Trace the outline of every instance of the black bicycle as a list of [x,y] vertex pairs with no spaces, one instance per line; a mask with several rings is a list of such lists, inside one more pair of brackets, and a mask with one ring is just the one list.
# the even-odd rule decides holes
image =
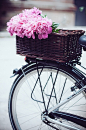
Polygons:
[[[27,63],[26,65],[22,67],[18,70],[17,69],[13,71],[14,75],[12,76],[18,75],[13,84],[10,92],[9,99],[9,108],[8,106],[9,111],[9,115],[11,123],[13,130],[49,130],[53,129],[60,130],[67,130],[65,129],[74,130],[86,130],[86,76],[85,72],[79,69],[78,69],[77,65],[83,68],[84,69],[86,69],[85,67],[81,66],[80,62],[62,63],[57,62],[55,61],[41,60],[39,59],[26,57],[25,60]],[[86,35],[85,37],[84,35],[80,37],[79,42],[85,51],[86,49]]]

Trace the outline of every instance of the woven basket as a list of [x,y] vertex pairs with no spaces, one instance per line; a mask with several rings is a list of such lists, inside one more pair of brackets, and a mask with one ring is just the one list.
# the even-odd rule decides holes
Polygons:
[[81,47],[78,43],[78,40],[80,36],[84,34],[84,31],[82,30],[60,30],[59,33],[53,33],[48,35],[50,36],[46,39],[41,39],[43,40],[38,39],[38,36],[36,35],[35,39],[24,37],[25,38],[21,38],[17,36],[16,37],[16,42],[17,54],[18,54],[29,57],[34,58],[39,58],[48,60],[52,60],[60,62],[69,62],[73,60],[79,60],[81,56],[82,52],[82,48]]

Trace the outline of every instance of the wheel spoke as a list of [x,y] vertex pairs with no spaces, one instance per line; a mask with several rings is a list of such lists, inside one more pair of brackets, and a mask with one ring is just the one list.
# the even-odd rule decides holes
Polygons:
[[[30,69],[26,70],[26,71],[22,69],[22,73],[24,74],[20,74],[13,84],[10,94],[9,105],[9,112],[10,118],[13,128],[16,127],[15,129],[22,130],[53,130],[51,129],[55,130],[57,129],[61,130],[65,130],[67,129],[62,126],[58,125],[51,122],[48,122],[47,119],[43,118],[47,115],[48,117],[48,110],[52,110],[58,103],[62,103],[63,102],[71,96],[73,95],[73,92],[71,92],[71,87],[76,85],[78,80],[80,80],[79,76],[75,75],[76,76],[71,75],[74,73],[71,70],[69,71],[68,72],[67,67],[63,69],[64,70],[54,67],[50,66],[44,67],[47,65],[39,65],[38,62],[36,67],[36,65],[30,66]],[[56,112],[66,113],[68,112],[69,116],[74,114],[77,115],[76,118],[81,116],[78,115],[82,115],[83,119],[85,119],[86,117],[86,110],[84,109],[86,106],[86,104],[84,96],[82,94],[78,96],[66,103],[62,106],[57,109],[56,108]],[[53,117],[55,116],[51,115],[52,120],[58,121],[60,123],[65,124],[76,127],[82,130],[86,130],[82,128],[84,127],[79,127],[79,125],[76,125],[72,120],[71,122],[66,119],[67,117],[67,115],[65,119],[62,119],[65,117],[61,115],[59,118],[59,116]],[[78,91],[77,88],[76,91]]]

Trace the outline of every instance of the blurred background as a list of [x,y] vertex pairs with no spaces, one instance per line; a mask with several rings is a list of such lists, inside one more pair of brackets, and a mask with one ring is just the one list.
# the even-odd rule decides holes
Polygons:
[[[10,78],[11,75],[12,77],[12,73],[13,69],[18,68],[27,63],[24,62],[24,57],[19,55],[16,55],[16,40],[15,36],[13,36],[11,37],[9,33],[6,30],[6,24],[10,19],[12,17],[16,15],[25,9],[29,9],[35,7],[40,8],[38,9],[42,10],[43,14],[48,16],[49,19],[52,19],[52,21],[60,24],[59,27],[60,28],[75,29],[79,29],[86,30],[86,9],[84,8],[84,9],[81,13],[79,7],[84,7],[86,7],[86,0],[0,0],[0,130],[12,130],[12,128],[10,124],[8,113],[8,99],[11,86],[15,78]],[[86,66],[86,52],[83,51],[82,54],[82,59],[81,57],[82,65],[85,66]]]
[[79,7],[83,6],[86,7],[86,0],[1,0],[0,3],[0,31],[6,31],[6,24],[10,19],[13,16],[21,12],[22,10],[27,9],[33,8],[34,6],[38,8],[43,11],[43,14],[45,14],[51,19],[55,22],[60,23],[60,24],[59,28],[63,28],[67,27],[67,28],[75,26],[86,26],[86,13],[85,9],[81,12],[80,13]]

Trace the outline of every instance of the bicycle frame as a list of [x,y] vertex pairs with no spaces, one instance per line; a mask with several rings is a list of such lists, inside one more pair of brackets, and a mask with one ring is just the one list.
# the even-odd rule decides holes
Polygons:
[[[55,113],[55,117],[56,115],[58,119],[59,112],[60,113],[62,114],[60,114],[61,116],[62,117],[67,116],[69,119],[70,117],[73,122],[73,119],[75,123],[76,122],[78,122],[76,123],[80,125],[81,123],[81,125],[86,127],[86,123],[85,125],[86,120],[83,119],[83,118],[75,116],[76,115],[73,116],[72,114],[71,118],[70,115],[66,114],[67,115],[63,115],[63,113],[62,113],[58,111],[59,110],[59,106],[60,107],[74,98],[84,91],[86,88],[86,84],[84,87],[79,90],[74,94],[68,98],[64,101],[60,103],[59,103],[55,106],[53,108],[49,109],[48,114],[48,115],[53,113],[54,115]],[[44,122],[46,119],[46,121],[59,125],[72,130],[81,130],[77,128],[69,125],[67,125],[58,121],[59,120],[55,120],[46,115],[44,115],[43,118]],[[76,118],[76,121],[75,120]]]
[[68,98],[64,101],[60,103],[59,103],[48,111],[48,115],[50,112],[57,111],[59,108],[60,107],[74,98],[80,94],[86,89],[86,84],[84,87],[79,90],[74,94]]
[[[42,121],[43,119],[44,123],[46,121],[56,124],[63,126],[63,127],[75,130],[80,130],[76,128],[65,124],[61,123],[58,121],[54,119],[52,119],[48,116],[51,112],[52,113],[58,112],[58,109],[63,105],[73,99],[77,96],[82,93],[84,94],[85,88],[86,90],[86,85],[84,86],[83,87],[81,83],[82,88],[80,89],[65,100],[64,101],[59,103],[55,106],[53,108],[49,109],[47,115],[43,115]],[[81,77],[81,80],[82,78],[85,82],[85,78],[86,79],[83,75],[84,72],[81,73],[81,71],[79,71],[76,67],[72,66],[73,69],[71,70],[78,75],[82,76]],[[20,73],[24,73],[23,74],[25,77],[25,73],[24,70],[27,69],[28,69],[29,64],[22,67],[22,68],[17,71],[14,75],[16,75]],[[42,98],[43,96],[43,91],[44,91],[42,87],[41,86]],[[40,74],[38,71],[38,75],[39,79],[38,79],[40,83]],[[42,61],[37,61],[40,63],[44,64],[44,61],[40,60]],[[79,121],[83,124],[83,120],[79,119],[78,120]],[[33,90],[34,92],[35,87],[34,87],[31,94],[33,94]],[[45,104],[44,104],[45,110],[46,112],[46,109]],[[73,117],[71,118],[75,120],[75,118]],[[33,63],[29,65],[31,65],[35,62],[31,62]],[[44,103],[44,98],[43,101],[43,102],[40,103]],[[35,100],[35,101],[40,102],[40,101]],[[32,97],[32,96],[30,97],[34,100]],[[37,64],[36,61],[35,63]],[[56,65],[58,64],[57,62]],[[85,126],[86,128],[86,123]],[[46,64],[48,64],[47,62]],[[77,120],[77,116],[76,119]],[[82,81],[81,82],[82,84]],[[85,96],[86,98],[86,95]]]
[[[52,119],[48,116],[44,116],[43,118],[48,121],[57,125],[63,126],[64,127],[68,129],[75,130],[81,130],[79,129],[69,125],[63,124],[65,123],[60,123],[60,122]],[[53,127],[53,126],[52,125],[52,127]],[[58,130],[58,129],[57,128],[57,130]]]

